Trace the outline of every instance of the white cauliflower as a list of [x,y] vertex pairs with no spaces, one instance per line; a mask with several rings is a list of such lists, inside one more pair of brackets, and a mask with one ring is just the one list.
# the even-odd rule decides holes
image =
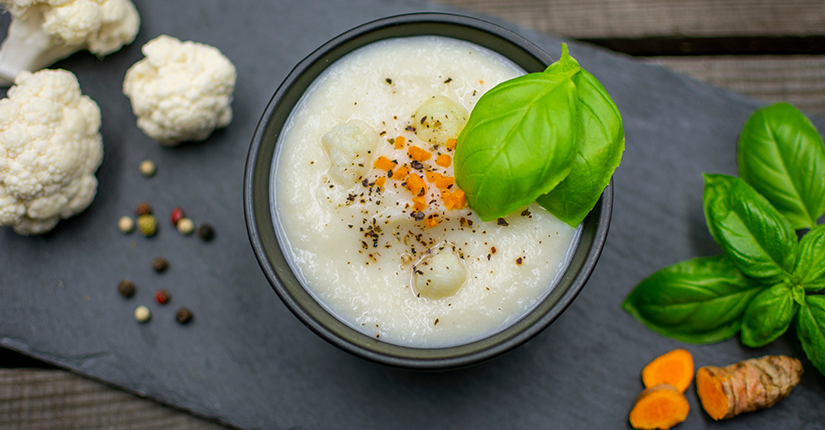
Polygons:
[[6,38],[0,48],[0,84],[9,85],[22,70],[35,71],[41,69],[82,49],[86,49],[99,56],[111,54],[135,39],[140,23],[140,16],[131,0],[0,0],[0,4],[10,11],[13,18]]
[[90,205],[96,193],[98,182],[94,175],[102,160],[103,150],[102,139],[99,129],[101,125],[101,113],[97,104],[87,96],[82,95],[77,79],[72,73],[64,70],[42,70],[33,74],[26,71],[21,72],[8,92],[8,98],[0,99],[0,225],[11,226],[20,235],[39,234],[51,230],[61,218],[67,218],[82,211]]
[[444,145],[448,139],[457,138],[463,127],[465,126],[469,116],[467,110],[450,99],[444,96],[438,96],[428,100],[419,107],[415,114],[416,121],[418,122],[415,133],[418,138],[431,144]]
[[326,147],[330,160],[329,175],[346,188],[350,188],[370,171],[371,153],[375,150],[379,135],[367,124],[359,120],[352,120],[344,124],[337,125],[321,137],[322,143]]
[[166,146],[174,146],[185,141],[203,141],[217,128],[226,127],[232,120],[231,104],[237,75],[234,65],[217,49],[211,46],[189,41],[183,42],[173,37],[162,35],[146,43],[142,48],[145,58],[135,64],[127,71],[123,86],[123,93],[130,98],[134,114],[138,117],[137,125],[149,137]]
[[445,248],[432,255],[419,264],[415,266],[415,288],[417,293],[422,297],[430,299],[438,299],[454,295],[465,281],[467,276],[466,270],[458,257],[453,250]]

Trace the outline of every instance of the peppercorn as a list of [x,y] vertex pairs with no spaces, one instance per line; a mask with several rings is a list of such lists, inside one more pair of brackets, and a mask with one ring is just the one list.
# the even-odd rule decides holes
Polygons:
[[156,167],[155,163],[150,160],[145,160],[140,163],[140,172],[146,177],[152,177],[156,172]]
[[198,232],[199,237],[205,241],[209,241],[213,239],[215,234],[213,227],[211,225],[204,223],[199,227]]
[[165,289],[161,289],[157,291],[154,293],[155,299],[159,304],[166,304],[171,298],[170,293]]
[[149,309],[145,306],[138,306],[135,311],[134,315],[136,320],[139,322],[144,323],[148,322],[151,318],[151,313]]
[[119,219],[118,223],[118,227],[121,232],[125,234],[129,234],[133,232],[135,228],[135,222],[130,216],[124,216]]
[[151,237],[156,233],[157,229],[157,221],[154,216],[147,214],[145,215],[139,216],[137,222],[139,230],[142,235],[146,237]]
[[118,287],[118,292],[124,297],[128,298],[132,297],[135,293],[135,285],[131,281],[124,279],[119,282]]
[[193,316],[192,311],[185,307],[181,307],[176,313],[176,321],[181,324],[186,324],[192,320]]
[[170,217],[170,220],[173,225],[177,226],[178,222],[185,216],[181,208],[177,207],[172,210]]
[[149,204],[145,202],[140,202],[137,206],[135,210],[136,215],[139,216],[150,214],[152,213],[152,209],[150,205]]
[[178,221],[177,225],[177,229],[181,234],[186,235],[192,234],[194,230],[194,224],[192,220],[188,218],[183,218]]
[[161,273],[167,270],[169,266],[169,265],[168,261],[164,258],[162,257],[158,257],[153,260],[151,264],[153,269],[154,270],[159,273]]

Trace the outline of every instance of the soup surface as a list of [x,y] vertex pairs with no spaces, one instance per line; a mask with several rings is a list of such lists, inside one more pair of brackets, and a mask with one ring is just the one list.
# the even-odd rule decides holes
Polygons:
[[452,181],[455,138],[481,95],[499,83],[525,73],[501,55],[467,42],[441,37],[429,36],[385,40],[363,47],[335,62],[315,81],[292,112],[279,141],[274,171],[276,216],[281,223],[279,238],[293,269],[310,293],[341,321],[366,334],[394,344],[417,347],[447,347],[478,340],[499,331],[521,318],[553,288],[573,252],[580,230],[569,227],[535,204],[494,222],[482,222],[464,202],[462,193]]

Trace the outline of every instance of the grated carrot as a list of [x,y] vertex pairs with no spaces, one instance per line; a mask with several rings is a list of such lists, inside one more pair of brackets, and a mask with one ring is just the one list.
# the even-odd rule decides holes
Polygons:
[[426,196],[417,196],[412,199],[414,203],[415,209],[419,211],[422,211],[428,207],[428,205],[426,201]]
[[398,136],[395,140],[394,144],[394,148],[397,149],[403,149],[405,146],[405,138],[402,136]]
[[402,166],[392,172],[391,178],[397,180],[404,180],[407,176],[409,172],[409,170],[406,166]]
[[437,157],[437,158],[435,162],[437,165],[445,168],[449,167],[452,161],[452,160],[450,156],[446,154],[442,154]]
[[408,176],[406,187],[412,192],[412,194],[417,196],[423,192],[426,193],[427,189],[426,185],[423,180],[418,174],[413,173]]
[[443,188],[441,189],[447,188],[455,182],[455,178],[451,177],[443,176],[436,180],[436,186],[439,188]]
[[385,171],[389,171],[389,170],[393,169],[396,164],[395,162],[390,160],[384,156],[380,156],[374,163],[374,167]]
[[420,162],[428,160],[433,156],[430,152],[414,146],[409,146],[408,153],[409,157]]

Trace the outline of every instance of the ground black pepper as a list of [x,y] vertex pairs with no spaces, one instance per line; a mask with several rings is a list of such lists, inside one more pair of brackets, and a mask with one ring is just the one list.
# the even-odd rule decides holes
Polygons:
[[509,226],[509,223],[503,218],[498,218],[497,220],[497,224],[500,226]]

